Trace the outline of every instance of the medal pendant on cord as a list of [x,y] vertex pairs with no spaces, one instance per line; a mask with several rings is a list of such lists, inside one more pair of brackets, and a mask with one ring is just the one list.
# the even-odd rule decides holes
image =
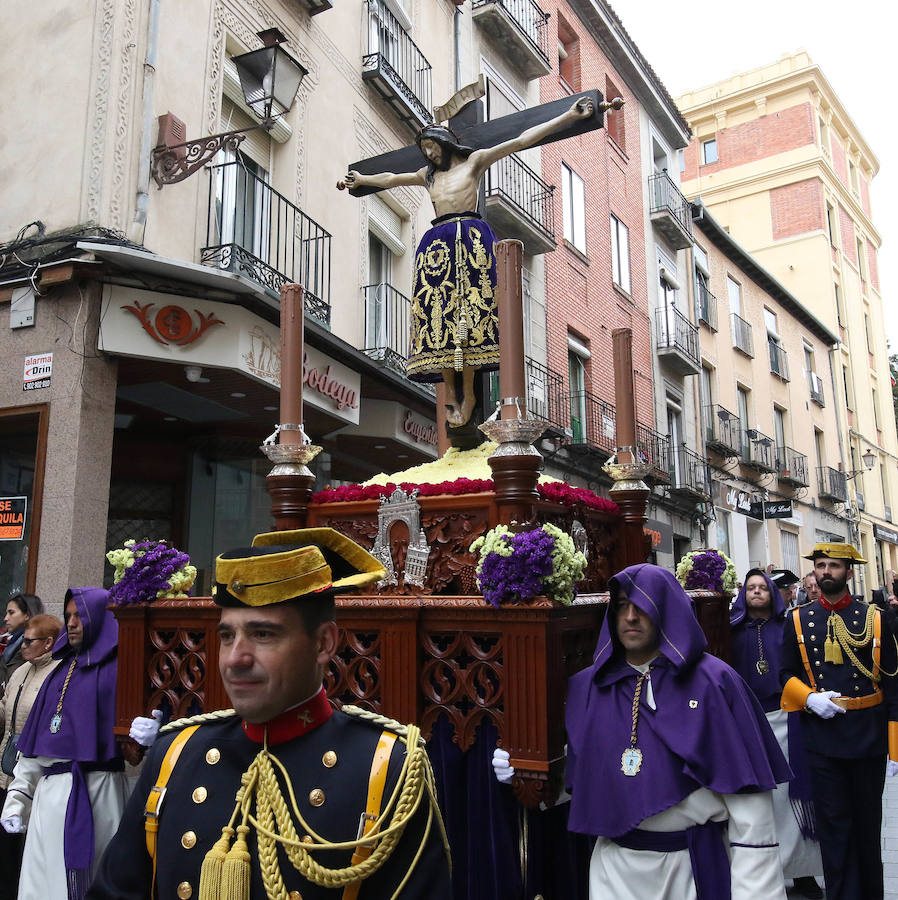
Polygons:
[[756,664],[756,668],[759,675],[764,675],[768,674],[770,670],[768,662],[764,659],[759,659]]
[[51,733],[55,734],[59,732],[61,726],[62,716],[58,714],[52,717],[50,724],[49,729]]
[[621,759],[621,769],[624,774],[631,777],[636,775],[640,771],[642,762],[642,753],[639,748],[631,747],[623,751]]

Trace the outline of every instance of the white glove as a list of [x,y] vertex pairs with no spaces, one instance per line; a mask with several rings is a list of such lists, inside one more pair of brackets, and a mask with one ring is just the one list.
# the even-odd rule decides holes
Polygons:
[[500,748],[496,748],[493,755],[492,762],[495,776],[500,783],[509,783],[515,775],[515,768],[509,764],[510,757],[508,752]]
[[845,714],[846,710],[832,702],[832,698],[837,698],[842,696],[839,692],[831,691],[821,691],[823,692],[811,693],[808,697],[806,703],[807,709],[824,719],[829,719],[839,713]]
[[894,777],[898,772],[898,762],[889,759],[887,762],[887,766],[886,773],[887,777]]
[[12,834],[17,834],[24,833],[26,829],[20,816],[16,815],[12,815],[6,818],[0,819],[0,824],[7,833]]
[[129,733],[129,736],[139,744],[145,747],[151,747],[156,739],[161,723],[163,712],[160,708],[151,712],[152,718],[138,716],[132,721]]

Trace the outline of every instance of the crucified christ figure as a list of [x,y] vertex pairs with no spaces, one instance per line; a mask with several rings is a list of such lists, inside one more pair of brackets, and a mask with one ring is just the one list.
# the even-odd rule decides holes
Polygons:
[[416,143],[429,164],[413,172],[364,174],[351,170],[337,186],[387,188],[402,186],[423,186],[429,193],[436,215],[416,250],[407,377],[418,382],[446,382],[447,420],[452,427],[460,427],[469,421],[475,405],[474,374],[477,369],[497,369],[499,361],[498,321],[495,294],[496,286],[495,235],[476,210],[480,181],[489,166],[505,156],[530,147],[566,125],[594,115],[593,99],[581,96],[563,114],[522,131],[518,136],[481,150],[463,146],[449,127],[428,125],[417,134]]

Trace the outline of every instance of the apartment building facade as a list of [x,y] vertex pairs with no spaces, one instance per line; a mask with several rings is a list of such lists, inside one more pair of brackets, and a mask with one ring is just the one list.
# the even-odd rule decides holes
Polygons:
[[[867,592],[884,584],[886,569],[896,569],[898,529],[892,524],[898,455],[877,261],[880,242],[871,204],[871,183],[879,168],[878,160],[823,73],[804,52],[678,97],[678,104],[694,133],[681,162],[684,193],[700,201],[738,242],[840,340],[833,361],[835,388],[831,399],[838,415],[831,447],[827,445],[827,483],[818,485],[841,497],[842,515],[852,523],[848,534],[869,561],[856,589]],[[810,456],[817,452],[810,443],[797,448]]]
[[738,244],[707,209],[697,202],[692,277],[693,294],[701,331],[701,371],[697,382],[704,445],[710,465],[714,515],[710,541],[732,558],[740,575],[752,567],[763,567],[771,563],[801,573],[808,570],[803,549],[820,540],[850,540],[852,523],[845,514],[844,474],[837,469],[839,455],[831,362],[837,352],[838,338],[816,316]]

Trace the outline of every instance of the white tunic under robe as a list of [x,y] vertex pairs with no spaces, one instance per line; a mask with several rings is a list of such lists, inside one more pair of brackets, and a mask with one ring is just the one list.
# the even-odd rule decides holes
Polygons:
[[[638,826],[639,830],[673,832],[710,821],[729,820],[726,838],[731,868],[732,900],[785,900],[786,896],[775,830],[771,792],[731,795],[722,795],[705,788],[700,788],[669,809],[643,820]],[[666,852],[622,848],[609,839],[599,837],[592,854],[589,877],[591,900],[697,900],[689,850]]]
[[[19,816],[27,827],[26,839],[17,900],[64,900],[68,896],[64,851],[65,816],[72,783],[71,772],[44,777],[42,769],[66,760],[43,757],[20,757],[10,784],[1,817]],[[94,830],[94,856],[91,878],[95,872],[105,848],[116,832],[130,791],[130,783],[124,772],[87,772],[85,779],[92,807]]]

